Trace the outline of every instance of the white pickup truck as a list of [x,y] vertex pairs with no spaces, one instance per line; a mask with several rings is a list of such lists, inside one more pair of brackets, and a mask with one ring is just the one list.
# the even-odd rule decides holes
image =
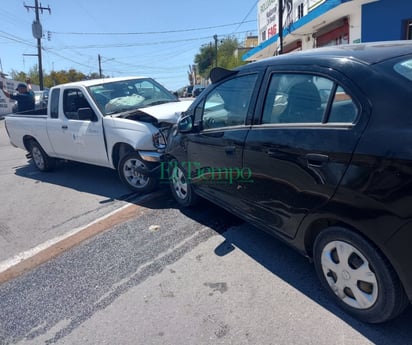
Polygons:
[[121,180],[132,190],[145,193],[154,189],[157,184],[157,174],[166,144],[167,133],[183,111],[189,107],[191,101],[181,101],[173,94],[151,78],[141,77],[128,77],[91,80],[59,85],[51,88],[47,108],[19,114],[5,116],[5,126],[12,145],[28,151],[28,155],[40,171],[47,171],[53,168],[57,159],[70,160],[117,169]]

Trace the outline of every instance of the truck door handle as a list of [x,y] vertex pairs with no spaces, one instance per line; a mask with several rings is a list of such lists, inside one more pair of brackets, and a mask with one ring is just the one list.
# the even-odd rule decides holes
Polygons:
[[310,154],[306,154],[307,165],[311,167],[321,167],[324,163],[328,162],[329,158],[328,155],[319,154],[313,153],[308,153]]
[[64,129],[68,129],[68,126],[66,125],[62,125],[62,127],[60,128]]

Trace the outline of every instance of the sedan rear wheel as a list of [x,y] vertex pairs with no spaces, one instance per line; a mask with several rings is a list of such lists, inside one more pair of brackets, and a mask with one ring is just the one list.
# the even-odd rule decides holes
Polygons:
[[379,323],[392,319],[402,312],[408,303],[407,297],[395,272],[387,260],[374,245],[357,233],[341,227],[332,227],[318,234],[314,246],[314,260],[317,273],[324,287],[332,293],[337,304],[343,309],[360,320],[371,323]]

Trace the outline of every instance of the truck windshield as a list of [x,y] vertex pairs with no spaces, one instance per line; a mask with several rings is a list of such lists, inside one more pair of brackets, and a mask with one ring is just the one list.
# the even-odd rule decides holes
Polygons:
[[122,80],[104,83],[98,85],[90,86],[89,91],[104,116],[115,114],[159,104],[178,101],[177,97],[161,85],[152,79],[148,78],[137,78],[139,79]]

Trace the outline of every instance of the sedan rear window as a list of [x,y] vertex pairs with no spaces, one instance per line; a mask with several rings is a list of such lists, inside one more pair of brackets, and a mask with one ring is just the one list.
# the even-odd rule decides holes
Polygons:
[[412,59],[409,59],[404,61],[396,63],[394,66],[394,70],[406,78],[412,81]]

